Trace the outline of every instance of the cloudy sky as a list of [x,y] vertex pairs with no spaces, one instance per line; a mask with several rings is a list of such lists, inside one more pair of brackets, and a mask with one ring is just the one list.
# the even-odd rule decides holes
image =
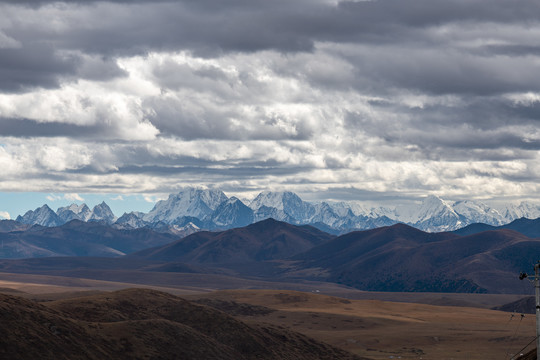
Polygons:
[[363,1],[316,0],[195,0],[79,1],[13,0],[0,2],[0,210],[16,214],[15,198],[68,202],[104,194],[106,199],[152,201],[185,186],[215,187],[246,198],[266,189],[295,191],[307,199],[344,199],[386,203],[417,200],[431,193],[452,200],[516,201],[540,199],[540,3],[536,0],[385,0]]

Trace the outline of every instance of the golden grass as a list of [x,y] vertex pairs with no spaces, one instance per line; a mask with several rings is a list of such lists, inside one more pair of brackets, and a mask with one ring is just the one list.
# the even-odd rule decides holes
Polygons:
[[256,290],[234,290],[217,292],[199,296],[240,302],[269,307],[278,311],[262,316],[241,317],[246,321],[263,322],[281,325],[362,356],[377,359],[401,358],[408,359],[509,359],[506,353],[513,353],[529,342],[534,336],[534,315],[526,315],[522,320],[519,313],[512,320],[510,313],[477,308],[440,306],[370,300],[348,300],[321,295],[288,291]]

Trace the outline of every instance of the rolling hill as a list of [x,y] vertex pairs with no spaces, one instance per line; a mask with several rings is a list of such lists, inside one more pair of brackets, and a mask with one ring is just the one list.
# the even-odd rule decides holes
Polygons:
[[492,230],[507,229],[516,231],[526,236],[533,238],[540,238],[540,218],[536,219],[521,218],[513,221],[511,223],[500,226],[495,226],[479,223],[472,224],[458,230],[454,231],[455,234],[462,235],[470,235],[485,231]]
[[20,258],[62,256],[118,256],[151,247],[170,243],[178,238],[174,235],[156,232],[146,228],[127,230],[116,229],[98,222],[85,222],[78,220],[73,220],[63,225],[56,227],[46,227],[36,226],[23,231],[0,232],[0,258]]
[[[199,232],[171,242],[172,235],[159,234],[148,229],[118,230],[95,223],[72,222],[57,228],[38,228],[24,232],[0,233],[0,238],[15,237],[19,241],[29,239],[27,243],[67,254],[80,255],[71,256],[0,261],[0,272],[33,273],[141,283],[157,282],[164,287],[171,282],[176,286],[197,274],[197,281],[204,281],[204,276],[211,276],[213,285],[219,276],[234,284],[247,281],[297,284],[312,281],[349,286],[360,290],[381,291],[508,293],[526,294],[532,290],[528,283],[516,279],[520,271],[530,271],[531,266],[540,258],[540,239],[532,239],[512,230],[504,229],[487,231],[465,236],[449,233],[428,233],[403,224],[363,231],[359,231],[336,237],[309,226],[297,226],[269,219],[245,227],[216,232]],[[105,257],[79,256],[110,248],[116,253],[157,245],[116,258]]]
[[273,219],[267,219],[245,227],[218,232],[199,232],[174,242],[158,248],[148,249],[135,253],[130,256],[143,258],[150,260],[183,262],[198,264],[227,264],[247,262],[259,262],[269,260],[278,260],[287,258],[306,251],[317,245],[324,243],[335,237],[310,226],[295,226],[284,222],[280,222]]
[[521,270],[527,269],[540,258],[540,239],[532,239],[511,230],[488,231],[468,236],[460,236],[449,233],[426,233],[403,224],[399,224],[389,227],[351,233],[337,238],[291,258],[299,262],[288,272],[293,277],[298,273],[305,277],[339,283],[365,290],[399,291],[458,292],[511,292],[527,290],[516,278]]
[[166,293],[140,289],[129,289],[115,292],[52,302],[45,306],[16,296],[0,294],[0,310],[2,317],[0,324],[0,357],[14,359],[173,359],[315,359],[363,359],[293,331],[270,325],[247,324],[215,309],[188,301]]

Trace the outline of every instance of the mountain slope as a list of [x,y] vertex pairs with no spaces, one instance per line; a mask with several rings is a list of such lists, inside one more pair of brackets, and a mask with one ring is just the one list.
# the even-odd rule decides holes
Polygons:
[[339,237],[292,258],[300,262],[295,270],[315,274],[314,278],[340,283],[366,290],[395,291],[470,292],[513,292],[522,287],[517,278],[517,274],[529,264],[534,264],[540,256],[540,240],[528,238],[521,234],[508,230],[490,231],[463,237],[449,233],[426,233],[402,224],[389,227],[352,233]]
[[131,212],[122,216],[118,221],[108,206],[104,202],[96,206],[91,210],[84,204],[58,208],[56,215],[46,206],[29,212],[17,218],[21,222],[46,226],[57,226],[72,220],[95,221],[111,224],[116,221],[119,228],[132,228],[145,227],[165,229],[167,225],[185,226],[191,223],[203,230],[223,230],[247,225],[251,223],[270,218],[296,225],[311,225],[334,234],[343,234],[350,231],[370,229],[402,222],[422,230],[431,232],[452,231],[474,223],[483,223],[494,226],[499,226],[520,217],[533,218],[540,218],[540,205],[524,202],[519,205],[507,205],[497,210],[479,201],[465,200],[454,202],[431,195],[424,198],[421,202],[393,207],[371,207],[359,201],[339,202],[330,200],[315,203],[302,200],[297,194],[289,191],[279,192],[263,191],[247,205],[235,197],[228,198],[222,191],[215,189],[208,190],[188,187],[182,189],[179,193],[169,195],[168,199],[157,202],[152,210],[148,213]]
[[287,221],[288,218],[293,219],[297,223],[302,224],[309,223],[311,218],[315,213],[315,209],[313,205],[307,202],[304,202],[299,196],[294,193],[289,191],[285,192],[272,192],[266,191],[261,193],[250,203],[250,207],[255,211],[256,217],[255,216],[256,221],[263,220],[268,212],[266,211],[258,211],[262,208],[269,208],[278,210],[272,215],[277,216],[275,220]]
[[295,226],[272,219],[268,219],[242,228],[238,228],[220,232],[199,232],[159,248],[144,250],[132,255],[154,260],[183,262],[201,264],[222,264],[283,259],[305,251],[316,245],[323,243],[333,238],[333,236],[308,226]]
[[47,226],[58,226],[64,223],[60,217],[51,209],[47,205],[43,205],[43,206],[33,211],[31,210],[27,211],[23,216],[18,216],[15,221],[25,224]]
[[167,294],[151,290],[129,289],[116,292],[50,303],[45,306],[13,296],[0,294],[0,309],[3,316],[0,325],[0,355],[4,358],[32,359],[201,359],[302,359],[361,359],[343,351],[294,332],[270,326],[248,325],[220,311]]
[[62,207],[58,208],[56,214],[61,218],[64,223],[74,220],[88,221],[92,215],[92,211],[88,207],[86,204],[77,205],[72,203],[70,206]]
[[0,232],[1,232],[24,231],[29,229],[32,225],[26,224],[21,223],[14,220],[0,220]]
[[143,220],[150,222],[162,221],[170,224],[175,223],[176,220],[183,217],[195,217],[202,220],[211,215],[214,210],[222,203],[228,199],[226,195],[221,191],[217,190],[206,190],[190,188],[186,188],[177,194],[171,194],[168,199],[159,201],[150,212],[143,217]]
[[454,231],[455,234],[462,235],[469,235],[489,230],[507,229],[516,231],[526,236],[533,238],[540,238],[540,218],[534,219],[521,218],[515,220],[508,224],[502,225],[497,227],[479,223],[470,225],[458,230]]
[[254,214],[252,210],[241,201],[235,197],[231,197],[231,198],[221,203],[214,211],[211,215],[210,223],[210,227],[225,228],[233,228],[245,226],[253,223],[254,219]]
[[22,232],[0,233],[1,248],[0,246],[0,258],[21,258],[51,256],[117,256],[151,247],[165,244],[174,241],[178,237],[168,234],[158,233],[146,228],[131,230],[118,230],[106,225],[94,222],[86,223],[78,220],[74,220],[59,227],[32,228],[27,231]]

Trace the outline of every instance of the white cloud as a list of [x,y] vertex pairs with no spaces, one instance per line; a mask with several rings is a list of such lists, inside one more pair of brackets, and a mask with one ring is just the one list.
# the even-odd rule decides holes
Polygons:
[[1,219],[5,219],[10,220],[11,218],[10,214],[6,211],[0,211],[0,217]]
[[64,199],[72,201],[84,201],[84,197],[83,199],[79,194],[75,193],[67,193],[69,194],[64,194]]
[[[253,20],[233,6],[228,11],[229,19],[206,3],[191,7],[181,2],[123,4],[103,2],[92,4],[31,7],[3,6],[0,49],[29,43],[56,44],[43,71],[47,78],[33,86],[0,91],[1,142],[0,153],[0,190],[81,193],[92,192],[145,193],[145,200],[152,203],[181,186],[218,186],[230,192],[251,194],[269,188],[303,192],[349,188],[375,192],[397,193],[411,197],[433,193],[463,197],[538,196],[540,132],[536,129],[539,114],[538,23],[514,20],[503,2],[498,2],[485,13],[480,1],[471,5],[476,15],[465,12],[460,1],[446,4],[453,10],[444,16],[432,13],[413,0],[405,8],[397,2],[379,1],[366,10],[366,20],[316,28],[318,21],[327,24],[347,17],[341,11],[348,9],[363,17],[358,4],[344,3],[328,12],[321,0],[313,12],[301,10],[311,2],[299,2],[285,15],[269,7],[264,15],[270,28],[280,25],[281,33],[253,26],[253,34],[238,34],[234,23],[216,36],[216,32],[195,32],[187,40],[164,25],[198,29],[205,19],[226,23],[232,19]],[[170,9],[195,17],[182,21],[164,16]],[[255,19],[261,10],[239,2]],[[101,37],[104,30],[110,30],[110,39]],[[388,11],[393,6],[405,11]]]
[[50,194],[46,196],[46,199],[50,201],[58,201],[63,199],[63,197],[55,194]]

